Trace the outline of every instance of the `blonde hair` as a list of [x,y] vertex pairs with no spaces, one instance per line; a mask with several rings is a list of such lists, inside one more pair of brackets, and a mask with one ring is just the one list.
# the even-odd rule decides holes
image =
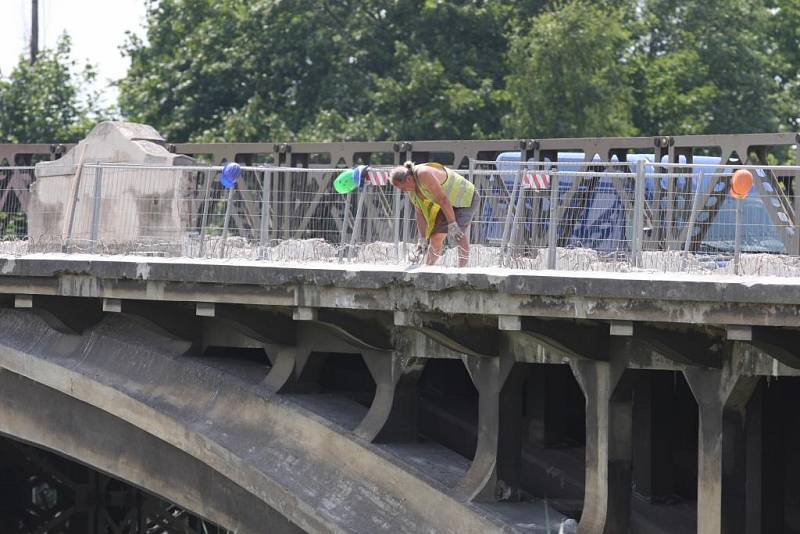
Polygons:
[[411,160],[405,162],[402,166],[399,166],[392,170],[390,176],[391,181],[394,183],[402,182],[408,175],[413,175],[413,170],[414,164]]

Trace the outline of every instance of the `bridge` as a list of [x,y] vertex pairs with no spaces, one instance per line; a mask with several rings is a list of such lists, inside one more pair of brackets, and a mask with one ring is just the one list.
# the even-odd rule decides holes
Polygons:
[[[701,274],[686,267],[703,259],[699,247],[678,248],[674,272],[663,261],[659,272],[643,264],[673,254],[667,243],[632,239],[602,267],[583,268],[561,234],[554,244],[527,231],[493,244],[488,229],[478,246],[509,250],[471,267],[409,267],[396,254],[391,231],[380,254],[370,248],[382,225],[369,226],[367,196],[358,219],[356,201],[344,208],[353,218],[337,227],[312,226],[313,252],[274,253],[289,242],[277,213],[267,212],[268,227],[238,223],[224,199],[191,205],[203,217],[189,240],[185,238],[197,217],[161,217],[152,225],[153,197],[129,184],[109,189],[114,172],[135,172],[126,166],[83,163],[88,175],[38,167],[25,216],[26,236],[6,241],[0,260],[0,433],[30,458],[50,452],[132,487],[219,529],[238,532],[569,532],[574,518],[581,533],[788,532],[796,530],[798,415],[798,341],[800,286],[796,277],[762,276],[746,267],[791,262],[795,256],[738,251],[742,275],[724,267]],[[141,183],[209,174],[164,161],[135,169]],[[553,245],[560,268],[535,267],[535,254],[548,255]],[[43,183],[67,192],[48,201]],[[120,224],[128,210],[139,210],[137,222]],[[123,190],[151,201],[128,204]],[[512,194],[496,206],[511,209],[518,198]],[[553,193],[530,191],[521,204]],[[53,504],[51,520],[56,524],[65,511]],[[685,243],[690,228],[673,240]]]

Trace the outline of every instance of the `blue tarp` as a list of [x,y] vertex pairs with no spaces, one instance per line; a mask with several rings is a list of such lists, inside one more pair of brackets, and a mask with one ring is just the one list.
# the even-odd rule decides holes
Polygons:
[[[582,181],[565,216],[575,222],[570,235],[560,241],[561,246],[591,248],[602,252],[625,251],[629,250],[632,219],[626,217],[622,201],[610,178],[599,172],[593,188],[589,191],[588,180]],[[761,198],[754,184],[748,197],[742,201],[742,250],[757,252],[786,252],[778,230],[772,223],[763,202],[771,202],[778,207],[778,200],[774,197]],[[718,212],[700,244],[700,251],[733,251],[735,227],[735,199],[726,195]],[[500,200],[495,207],[485,202],[481,215],[483,235],[489,239],[501,239],[508,201]],[[520,156],[520,152],[503,152],[496,158],[497,170],[507,189],[512,193]],[[655,187],[667,190],[668,178],[651,176],[652,167],[647,167],[645,195],[651,209],[667,208],[665,204],[653,206]],[[579,152],[559,152],[557,165],[560,171],[589,170],[578,164],[584,162],[584,154]],[[707,193],[715,179],[706,175],[700,181],[700,172],[731,174],[731,169],[721,166],[715,169],[708,168],[704,170],[693,168],[691,182],[694,193],[699,185]],[[683,211],[685,220],[692,208],[692,195],[675,195],[672,208]],[[562,175],[558,183],[559,199],[563,200],[572,186],[573,177]],[[641,159],[653,163],[654,154],[628,154],[625,161],[634,164]],[[696,156],[692,160],[698,164],[720,164],[720,157]],[[701,205],[697,220],[698,225],[705,223],[709,214]],[[491,194],[502,198],[502,186],[495,180]],[[686,188],[687,175],[677,177],[677,190]],[[633,196],[633,181],[620,180]],[[549,212],[549,194],[543,200],[543,213]],[[756,168],[757,178],[765,176],[763,170]],[[539,221],[545,233],[548,221]],[[717,183],[716,190],[724,189],[724,184]],[[529,233],[533,223],[527,221],[526,226]],[[600,157],[596,154],[591,160],[600,162]],[[531,201],[527,200],[527,208],[532,208]],[[682,155],[678,163],[686,163]],[[764,186],[770,194],[769,182]],[[695,235],[700,231],[697,225],[694,231]],[[627,165],[620,170],[627,171]],[[668,202],[662,197],[662,203]],[[618,161],[614,156],[612,162]]]

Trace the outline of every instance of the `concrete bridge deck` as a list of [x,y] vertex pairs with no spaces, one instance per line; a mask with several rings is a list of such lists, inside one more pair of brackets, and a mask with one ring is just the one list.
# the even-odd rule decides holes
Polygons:
[[796,526],[791,504],[800,492],[787,473],[795,473],[790,452],[800,441],[787,430],[797,419],[782,403],[797,391],[800,282],[792,279],[642,274],[536,272],[427,268],[410,271],[371,266],[292,266],[245,262],[43,254],[0,258],[0,403],[0,433],[61,453],[158,494],[226,528],[247,532],[341,531],[364,532],[554,532],[565,517],[580,519],[580,532],[776,532]]

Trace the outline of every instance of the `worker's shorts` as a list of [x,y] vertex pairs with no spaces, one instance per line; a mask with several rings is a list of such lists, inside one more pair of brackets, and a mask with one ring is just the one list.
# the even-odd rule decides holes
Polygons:
[[[480,197],[477,191],[475,191],[470,206],[461,208],[454,208],[454,212],[457,224],[466,235],[469,230],[470,225],[480,205]],[[447,233],[447,229],[448,223],[441,209],[437,216],[432,234],[443,233]]]

